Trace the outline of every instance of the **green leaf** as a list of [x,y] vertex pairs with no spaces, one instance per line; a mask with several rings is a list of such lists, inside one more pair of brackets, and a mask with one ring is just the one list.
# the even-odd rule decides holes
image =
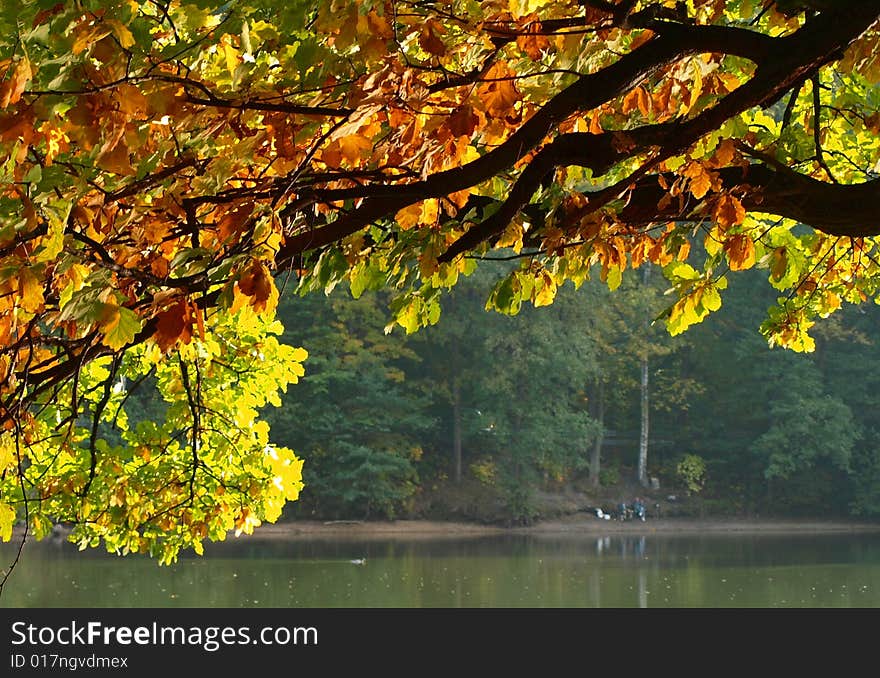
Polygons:
[[102,343],[115,350],[119,350],[131,343],[143,325],[142,321],[134,312],[127,308],[113,305],[107,305],[102,315],[101,328],[103,334]]

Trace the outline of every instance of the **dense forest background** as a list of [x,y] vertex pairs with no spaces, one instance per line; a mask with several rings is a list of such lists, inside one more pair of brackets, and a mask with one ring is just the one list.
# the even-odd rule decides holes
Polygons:
[[[295,295],[288,285],[278,309],[287,342],[309,350],[305,377],[264,413],[276,443],[292,447],[304,460],[305,491],[285,512],[284,518],[359,519],[414,518],[459,519],[520,524],[551,515],[599,507],[612,508],[638,494],[648,497],[651,512],[676,515],[877,517],[880,513],[880,427],[878,415],[880,313],[875,305],[849,306],[813,327],[817,350],[807,355],[769,347],[758,329],[777,294],[757,269],[735,277],[718,312],[683,334],[671,338],[662,322],[649,323],[671,304],[661,272],[628,271],[615,293],[596,277],[579,288],[561,288],[553,304],[538,308],[524,305],[514,317],[484,310],[504,262],[486,265],[460,282],[443,302],[442,321],[411,335],[392,323],[387,294],[336,289],[330,294]],[[647,478],[655,484],[647,489],[637,483],[640,440],[646,423]]]

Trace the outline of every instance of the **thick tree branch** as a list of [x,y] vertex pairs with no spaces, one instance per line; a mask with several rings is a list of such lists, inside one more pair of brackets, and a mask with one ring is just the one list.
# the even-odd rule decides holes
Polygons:
[[[437,173],[421,181],[401,185],[381,186],[372,185],[314,192],[318,199],[328,202],[364,198],[357,208],[326,225],[287,237],[276,260],[281,265],[304,252],[333,244],[363,227],[423,199],[447,195],[476,185],[509,169],[540,144],[557,125],[576,112],[589,111],[629,91],[660,68],[697,53],[719,52],[751,58],[759,66],[753,78],[713,107],[689,121],[649,126],[629,132],[630,148],[618,152],[615,162],[659,146],[659,157],[667,157],[683,149],[730,118],[754,106],[768,106],[821,67],[841,56],[844,49],[880,16],[880,0],[872,0],[808,23],[793,35],[776,39],[746,30],[711,26],[690,26],[670,23],[667,30],[615,63],[595,73],[582,76],[573,84],[553,97],[514,134],[493,151],[461,167]],[[523,197],[557,164],[610,165],[603,156],[598,162],[594,154],[599,145],[607,150],[607,142],[592,141],[577,152],[570,148],[573,137],[559,144],[550,144],[544,157],[535,156],[539,167],[527,173],[506,212],[515,214],[514,205],[524,205]],[[479,231],[443,257],[448,259],[492,234],[504,224],[492,223],[492,232]]]

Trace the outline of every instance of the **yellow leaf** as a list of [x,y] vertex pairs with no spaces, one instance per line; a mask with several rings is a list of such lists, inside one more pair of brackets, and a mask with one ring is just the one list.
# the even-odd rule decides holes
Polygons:
[[14,521],[15,523],[16,514],[15,510],[8,504],[4,503],[0,503],[0,541],[7,542],[11,540]]
[[0,436],[0,475],[4,472],[6,468],[12,464],[15,460],[15,441],[7,434]]
[[434,198],[423,201],[420,220],[420,223],[431,226],[436,224],[439,212],[439,201]]
[[142,320],[130,309],[112,304],[107,304],[102,312],[99,324],[100,329],[103,334],[102,343],[116,351],[121,349],[133,341],[137,333],[142,327]]
[[89,48],[93,44],[104,38],[112,32],[105,24],[97,24],[78,31],[78,35],[74,41],[71,50],[74,55],[77,55]]
[[542,275],[536,281],[533,302],[534,306],[538,307],[543,306],[547,306],[553,303],[557,292],[557,284],[546,271],[542,271]]
[[723,246],[721,233],[717,226],[714,226],[706,235],[704,239],[704,248],[709,256],[714,256],[722,250]]
[[221,47],[227,69],[229,73],[230,77],[234,77],[235,71],[241,60],[238,50],[231,44],[231,40],[227,34],[221,41]]
[[26,267],[21,269],[18,279],[18,289],[21,306],[24,310],[32,313],[36,313],[42,309],[44,302],[43,290],[41,282],[31,269]]
[[111,27],[112,32],[119,42],[120,46],[124,49],[126,49],[134,44],[135,40],[133,35],[127,27],[117,20],[113,19],[110,19],[105,22]]
[[402,230],[409,230],[419,223],[422,213],[422,206],[421,202],[419,202],[401,209],[395,214],[395,219]]

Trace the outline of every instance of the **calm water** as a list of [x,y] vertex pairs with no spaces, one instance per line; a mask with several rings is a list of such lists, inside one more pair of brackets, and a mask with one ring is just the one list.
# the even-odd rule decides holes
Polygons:
[[[95,551],[79,552],[69,545],[29,543],[0,600],[1,607],[393,607],[470,607],[621,608],[644,607],[813,607],[880,608],[880,533],[773,536],[716,535],[712,536],[514,536],[457,539],[344,541],[317,540],[276,543],[240,540],[206,549],[206,557],[185,557],[172,567],[158,567],[154,561],[141,557],[118,558]],[[8,543],[0,548],[3,567],[9,562],[13,550]]]

